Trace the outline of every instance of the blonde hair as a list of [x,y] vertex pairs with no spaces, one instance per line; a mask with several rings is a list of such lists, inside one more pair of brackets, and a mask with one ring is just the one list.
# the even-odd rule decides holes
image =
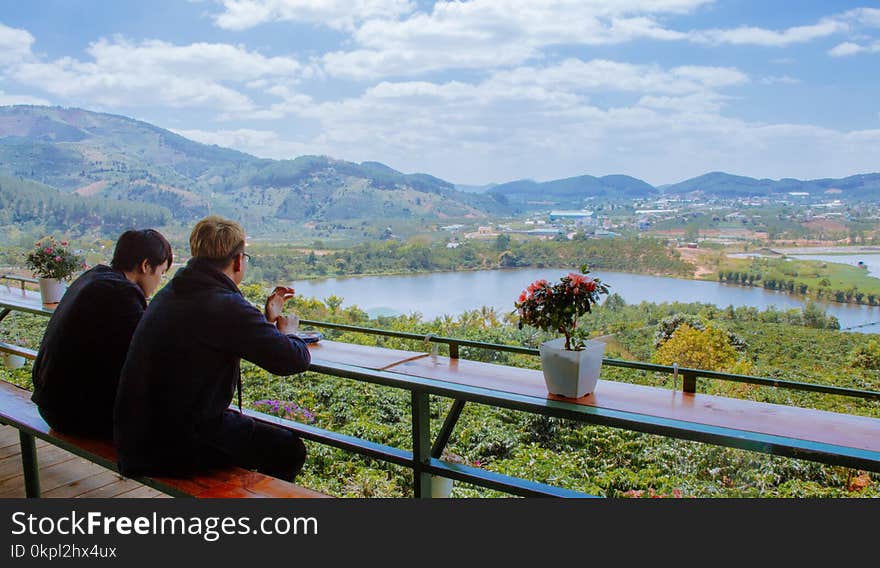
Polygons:
[[245,231],[239,223],[213,215],[200,220],[193,229],[189,238],[190,250],[193,257],[205,258],[215,260],[225,260],[244,250],[245,242]]

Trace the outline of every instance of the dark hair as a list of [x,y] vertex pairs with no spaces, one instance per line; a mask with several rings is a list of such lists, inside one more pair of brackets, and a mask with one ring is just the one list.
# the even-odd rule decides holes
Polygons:
[[111,267],[118,270],[127,271],[135,269],[145,258],[148,264],[154,268],[167,263],[167,269],[171,267],[173,257],[171,245],[165,237],[157,231],[152,229],[126,230],[117,241],[111,263]]

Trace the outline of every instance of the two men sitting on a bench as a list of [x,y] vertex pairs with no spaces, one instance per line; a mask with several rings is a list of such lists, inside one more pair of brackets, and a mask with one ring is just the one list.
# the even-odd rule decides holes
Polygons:
[[[112,416],[114,444],[118,452],[120,472],[127,476],[188,474],[211,468],[235,465],[292,481],[304,464],[307,449],[299,437],[288,429],[262,423],[229,409],[236,387],[240,390],[240,362],[243,358],[278,376],[305,372],[311,359],[304,341],[286,334],[296,331],[298,317],[282,315],[283,303],[294,295],[292,289],[278,286],[267,299],[263,314],[243,297],[238,286],[244,278],[249,257],[245,251],[246,234],[238,223],[212,215],[198,222],[189,238],[192,257],[151,302],[135,328],[120,372]],[[76,364],[76,376],[81,383],[90,376],[90,368]],[[55,319],[67,299],[66,294],[56,310]]]

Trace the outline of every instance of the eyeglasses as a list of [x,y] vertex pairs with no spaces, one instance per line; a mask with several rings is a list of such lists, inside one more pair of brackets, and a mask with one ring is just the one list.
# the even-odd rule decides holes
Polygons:
[[248,262],[251,260],[251,256],[248,253],[244,252],[242,254]]

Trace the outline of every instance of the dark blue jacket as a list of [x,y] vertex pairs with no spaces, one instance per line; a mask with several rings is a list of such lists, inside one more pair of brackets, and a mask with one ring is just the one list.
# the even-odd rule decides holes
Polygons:
[[132,335],[146,307],[146,301],[142,290],[121,272],[104,265],[98,265],[79,276],[66,291],[51,317],[44,333],[32,373],[34,388],[32,398],[51,427],[63,432],[110,437],[112,433],[113,406],[120,374]]
[[239,378],[241,358],[245,359],[276,375],[290,375],[308,370],[310,355],[304,341],[286,336],[266,320],[262,312],[246,300],[232,280],[202,260],[195,258],[190,260],[154,298],[135,331],[121,375],[114,416],[114,441],[119,454],[119,467],[124,475],[180,473],[198,466],[200,452],[213,440],[248,439],[253,429],[253,420],[236,412],[228,411]]

